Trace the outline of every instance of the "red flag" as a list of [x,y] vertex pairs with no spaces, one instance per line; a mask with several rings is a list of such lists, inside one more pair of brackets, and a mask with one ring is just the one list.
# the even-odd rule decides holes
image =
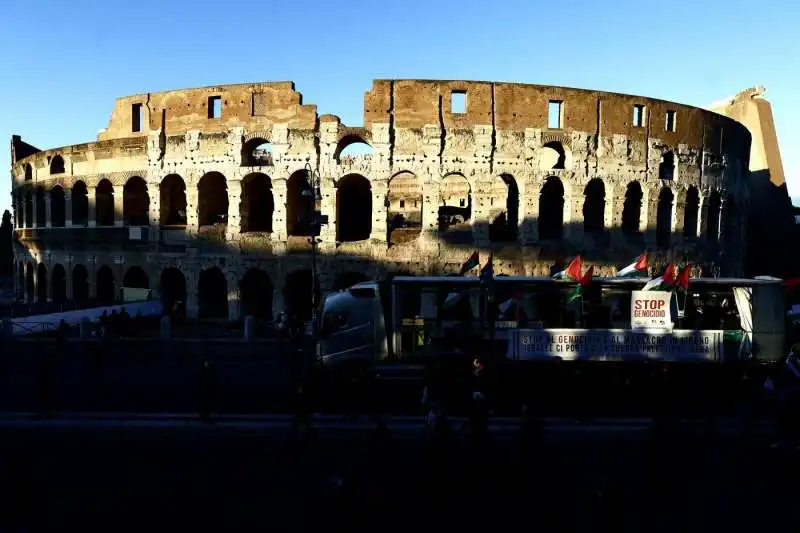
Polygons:
[[640,272],[647,272],[648,268],[647,253],[640,255],[635,264],[635,269]]
[[688,290],[690,277],[691,265],[687,263],[681,270],[676,281],[677,286],[686,292]]
[[577,281],[582,279],[582,260],[580,256],[577,256],[569,265],[565,271],[566,276],[571,279]]
[[675,285],[677,277],[676,274],[676,268],[674,264],[670,263],[666,268],[663,276],[663,280],[665,284],[670,285]]
[[589,267],[589,268],[584,275],[580,280],[580,284],[584,287],[585,287],[589,286],[593,278],[593,265]]

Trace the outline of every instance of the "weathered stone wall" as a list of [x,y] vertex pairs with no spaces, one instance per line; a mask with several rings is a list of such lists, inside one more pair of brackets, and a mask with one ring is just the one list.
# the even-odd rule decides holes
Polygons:
[[[98,268],[109,266],[117,289],[133,265],[143,270],[156,290],[164,268],[174,267],[184,275],[189,315],[197,314],[200,273],[217,267],[225,278],[230,319],[239,317],[239,284],[250,269],[266,271],[273,286],[273,310],[283,308],[286,282],[291,273],[310,269],[308,238],[293,234],[300,201],[296,188],[309,168],[319,176],[320,208],[330,219],[320,235],[319,282],[323,290],[333,288],[339,275],[355,272],[370,278],[391,270],[422,274],[455,272],[474,249],[494,250],[497,273],[546,276],[557,258],[582,253],[602,276],[646,249],[652,252],[653,264],[686,259],[708,266],[719,265],[725,275],[741,275],[748,196],[749,133],[740,123],[707,111],[653,99],[565,88],[484,82],[377,80],[365,95],[364,127],[346,127],[333,115],[316,116],[315,106],[305,105],[291,83],[248,84],[156,93],[118,99],[109,125],[97,142],[38,152],[13,160],[13,190],[17,232],[27,250],[16,258],[23,271],[17,286],[31,299],[26,269],[44,265],[45,277],[61,264],[69,294],[76,264],[87,269],[93,296]],[[355,240],[341,235],[347,218],[366,207],[364,234]],[[142,132],[132,132],[132,105],[147,106]],[[548,128],[548,101],[562,101],[559,127]],[[343,157],[341,151],[354,142],[368,143],[372,153]],[[164,214],[184,194],[185,207],[177,225]],[[270,143],[269,160],[253,160],[249,151],[261,142]],[[450,103],[452,91],[465,93],[465,112],[453,112]],[[222,99],[221,118],[208,118],[209,96]],[[626,193],[640,189],[640,207],[626,207]],[[250,222],[267,210],[269,225],[254,230]],[[633,105],[645,106],[641,126],[633,126]],[[256,201],[253,183],[260,180],[270,192]],[[88,213],[75,217],[77,198],[88,203]],[[136,206],[143,201],[145,223],[135,222]],[[675,112],[674,132],[666,127],[666,112]],[[623,229],[624,219],[635,211],[634,229]],[[399,214],[410,223],[398,229],[391,220]],[[54,281],[42,278],[52,299]],[[99,223],[110,204],[114,213]],[[546,193],[552,185],[564,195]],[[184,192],[170,192],[175,182]],[[218,216],[217,225],[203,220]]]

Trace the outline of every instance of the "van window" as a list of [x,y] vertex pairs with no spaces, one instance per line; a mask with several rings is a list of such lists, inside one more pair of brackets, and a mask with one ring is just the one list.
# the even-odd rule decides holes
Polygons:
[[346,327],[347,321],[347,311],[330,311],[325,314],[323,320],[323,330],[329,333],[335,332]]

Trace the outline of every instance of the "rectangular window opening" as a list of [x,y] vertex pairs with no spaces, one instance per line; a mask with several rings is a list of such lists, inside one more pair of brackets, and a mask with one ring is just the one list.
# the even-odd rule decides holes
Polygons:
[[132,132],[142,132],[143,116],[143,105],[140,103],[136,103],[132,105]]
[[222,114],[222,101],[220,96],[212,96],[208,98],[208,119],[220,119]]
[[672,110],[668,110],[666,113],[665,124],[665,130],[671,132],[676,132],[676,111]]
[[453,90],[451,93],[451,113],[460,114],[466,113],[466,91],[462,90]]
[[640,104],[633,105],[633,127],[643,127],[644,125],[645,106]]
[[404,200],[400,200],[399,203],[400,205],[398,206],[402,209],[405,208],[405,202]]
[[559,100],[550,100],[548,106],[548,129],[562,129],[562,118],[563,102]]

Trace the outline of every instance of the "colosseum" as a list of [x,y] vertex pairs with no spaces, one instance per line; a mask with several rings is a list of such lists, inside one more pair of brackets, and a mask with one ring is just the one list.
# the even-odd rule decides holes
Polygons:
[[[474,249],[493,254],[497,274],[547,276],[554,265],[579,252],[603,276],[647,249],[653,265],[690,260],[709,273],[742,274],[748,193],[750,134],[740,123],[710,111],[655,99],[589,90],[511,83],[458,81],[376,80],[365,95],[363,126],[345,126],[336,115],[319,115],[290,82],[238,84],[143,94],[118,99],[96,142],[43,150],[12,137],[12,194],[18,243],[15,252],[17,294],[28,302],[106,303],[119,300],[121,287],[150,288],[168,305],[184,301],[187,317],[237,320],[246,314],[267,319],[285,308],[310,315],[312,287],[311,238],[317,238],[317,289],[322,292],[388,273],[453,274]],[[316,237],[311,237],[315,211],[328,218]]]

